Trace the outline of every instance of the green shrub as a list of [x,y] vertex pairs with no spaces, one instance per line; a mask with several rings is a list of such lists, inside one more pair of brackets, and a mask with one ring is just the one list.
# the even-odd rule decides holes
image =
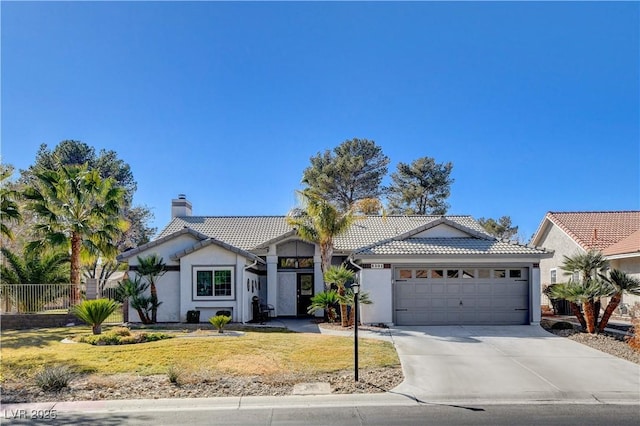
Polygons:
[[564,321],[554,323],[551,327],[551,329],[556,330],[564,330],[573,329],[574,327],[571,323]]
[[165,333],[157,332],[148,332],[132,333],[125,327],[118,327],[99,335],[81,336],[79,342],[86,343],[93,345],[118,345],[144,343],[166,339],[174,337],[174,336]]
[[125,327],[113,327],[109,332],[123,337],[126,336],[131,336],[131,332],[129,328]]
[[230,316],[220,315],[216,315],[216,316],[209,318],[209,322],[217,329],[219,333],[223,333],[223,329],[225,325],[229,323],[231,321],[231,317]]
[[58,365],[56,366],[52,366],[46,367],[41,371],[36,374],[35,379],[36,385],[44,391],[56,392],[66,387],[73,377],[72,371],[66,365]]
[[97,335],[101,334],[101,326],[104,321],[120,307],[120,304],[110,299],[98,299],[94,300],[86,300],[71,308],[71,313],[83,321],[92,326],[93,334]]
[[181,385],[181,377],[183,373],[183,371],[179,368],[173,365],[170,365],[167,370],[168,380],[169,378],[170,383],[177,385]]

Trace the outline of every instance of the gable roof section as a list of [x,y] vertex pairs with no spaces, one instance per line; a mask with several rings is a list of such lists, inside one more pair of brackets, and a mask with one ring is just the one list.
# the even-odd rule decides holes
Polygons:
[[117,256],[117,260],[120,261],[128,259],[146,250],[157,246],[182,235],[189,234],[200,241],[205,240],[209,237],[199,232],[187,227],[184,227],[169,234],[162,236],[157,239],[133,249],[124,252]]
[[455,237],[456,238],[410,238],[402,240],[391,240],[356,251],[355,256],[380,255],[394,256],[415,255],[538,255],[548,253],[543,249],[530,247],[504,241],[492,239]]
[[266,262],[259,257],[251,253],[228,244],[213,238],[209,238],[195,244],[191,247],[180,251],[171,256],[172,260],[178,260],[183,257],[198,250],[211,245],[216,245],[227,250],[263,264]]
[[640,254],[640,230],[638,230],[633,233],[627,237],[612,245],[603,250],[603,254],[606,256],[612,256],[628,254]]
[[556,225],[568,235],[585,250],[602,250],[624,239],[640,229],[640,211],[598,211],[594,212],[548,212],[542,222],[532,240],[537,246],[542,235],[551,224]]

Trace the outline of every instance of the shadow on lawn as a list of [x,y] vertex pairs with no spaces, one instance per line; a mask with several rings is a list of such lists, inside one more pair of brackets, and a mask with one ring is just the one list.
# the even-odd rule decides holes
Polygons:
[[1,331],[0,340],[2,347],[15,349],[20,348],[35,347],[40,348],[52,345],[52,343],[59,342],[66,338],[71,338],[80,334],[91,334],[90,328],[85,326],[79,326],[73,327],[46,329],[12,330]]

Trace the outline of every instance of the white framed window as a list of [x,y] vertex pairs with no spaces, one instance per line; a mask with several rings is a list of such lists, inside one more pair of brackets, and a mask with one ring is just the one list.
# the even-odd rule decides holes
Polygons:
[[235,286],[234,268],[230,266],[219,266],[215,267],[193,267],[193,300],[233,300],[235,296],[234,292]]
[[550,272],[550,284],[556,284],[557,282],[557,270],[555,269],[551,269]]

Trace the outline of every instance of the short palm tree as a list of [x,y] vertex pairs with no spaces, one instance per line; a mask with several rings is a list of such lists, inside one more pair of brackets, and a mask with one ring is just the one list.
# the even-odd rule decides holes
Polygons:
[[154,253],[144,257],[137,257],[138,263],[138,267],[137,272],[141,277],[145,278],[150,287],[152,316],[150,321],[155,324],[157,321],[157,310],[161,303],[158,298],[157,289],[156,285],[159,278],[165,274],[166,270],[166,266],[163,261],[163,258]]
[[321,267],[323,275],[329,269],[333,255],[334,245],[334,238],[347,232],[355,219],[352,209],[345,212],[339,211],[337,207],[317,193],[308,188],[302,191],[298,191],[303,207],[299,209],[295,209],[295,214],[289,215],[287,219],[288,224],[296,228],[298,235],[305,241],[317,244],[319,245],[321,258]]
[[[348,325],[350,326],[354,325],[355,321],[355,295],[351,289],[347,289],[344,296],[339,296],[339,301],[345,305],[351,308],[349,318]],[[362,292],[358,294],[358,301],[359,305],[368,305],[373,303],[369,296],[369,292]]]
[[217,315],[215,316],[210,318],[209,321],[218,331],[218,333],[223,333],[223,330],[226,325],[227,324],[231,321],[231,317],[230,316],[222,315]]
[[101,326],[104,321],[120,307],[120,304],[110,299],[97,299],[95,300],[86,300],[76,305],[71,308],[71,313],[83,321],[92,326],[92,331],[94,335],[101,334]]
[[335,306],[338,302],[338,293],[334,290],[326,290],[328,291],[323,291],[316,294],[311,298],[311,304],[306,311],[311,315],[316,314],[314,313],[322,309],[325,313],[325,319],[331,323],[335,322],[336,317],[336,313]]
[[[325,283],[330,285],[333,284],[337,287],[338,296],[343,297],[345,294],[345,287],[348,282],[353,281],[355,276],[355,272],[348,269],[343,265],[338,266],[331,266],[324,274],[324,279]],[[341,324],[344,328],[348,326],[347,309],[347,305],[340,300],[340,310]]]
[[139,316],[140,320],[143,324],[152,324],[150,313],[152,309],[151,297],[145,295],[145,294],[149,287],[148,283],[142,281],[141,276],[136,276],[133,280],[127,278],[119,282],[116,291],[116,297],[121,303],[127,301],[132,308],[136,310]]
[[102,179],[97,170],[88,170],[87,165],[81,166],[61,166],[56,170],[43,170],[35,173],[34,185],[27,188],[22,194],[28,201],[27,207],[37,215],[39,221],[33,229],[40,239],[31,243],[29,247],[38,248],[44,245],[63,246],[70,248],[70,282],[74,285],[73,300],[79,300],[79,285],[81,281],[81,254],[98,248],[116,250],[114,243],[127,228],[128,224],[123,218],[122,209],[125,192],[123,188],[118,187],[113,179]]
[[611,269],[608,276],[601,274],[602,279],[611,286],[611,297],[597,329],[601,332],[605,330],[611,316],[622,300],[622,296],[626,293],[629,294],[640,295],[640,281],[636,278],[632,277],[621,271],[616,269]]
[[13,234],[8,226],[9,222],[20,222],[22,218],[18,205],[16,201],[19,195],[16,191],[8,188],[8,180],[12,173],[12,168],[2,165],[0,168],[0,235],[3,235],[10,239],[13,239]]

